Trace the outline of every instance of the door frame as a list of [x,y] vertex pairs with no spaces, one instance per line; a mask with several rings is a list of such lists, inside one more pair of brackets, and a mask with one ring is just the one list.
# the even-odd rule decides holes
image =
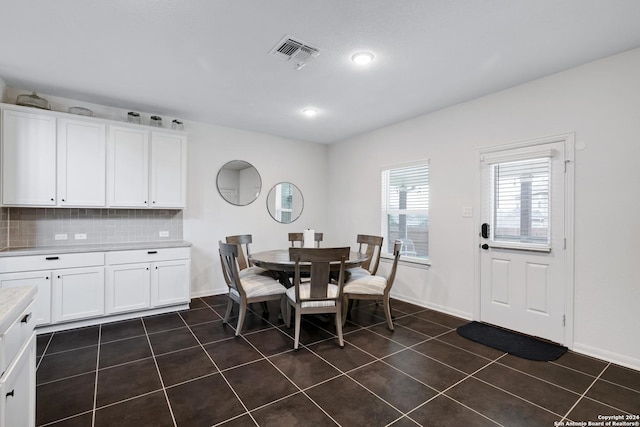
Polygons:
[[476,220],[474,231],[474,247],[477,248],[474,260],[473,320],[479,321],[481,317],[481,252],[480,243],[482,195],[481,159],[483,155],[499,151],[529,147],[556,142],[563,142],[565,150],[565,168],[564,181],[565,195],[564,199],[565,207],[565,236],[566,246],[565,253],[566,257],[565,280],[565,302],[563,342],[561,343],[571,349],[573,348],[574,327],[574,293],[575,285],[574,281],[575,257],[574,249],[575,187],[575,133],[565,133],[536,139],[485,147],[476,149],[476,187],[474,204],[477,214],[473,216]]

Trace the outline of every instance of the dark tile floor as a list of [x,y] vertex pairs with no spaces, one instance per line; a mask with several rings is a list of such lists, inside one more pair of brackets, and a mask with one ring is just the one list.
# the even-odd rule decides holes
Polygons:
[[278,306],[273,304],[269,321],[250,313],[241,338],[233,338],[234,329],[221,323],[227,297],[214,296],[195,299],[187,311],[41,335],[38,339],[37,400],[37,425],[42,426],[279,426],[437,426],[554,426],[555,421],[598,421],[600,416],[624,415],[630,419],[640,411],[640,372],[569,352],[555,362],[534,362],[517,358],[459,337],[454,329],[466,321],[395,300],[396,332],[387,331],[381,307],[361,302],[345,328],[345,349],[339,349],[332,325],[316,317],[305,318],[301,337],[304,347],[293,353],[292,329],[287,329],[277,320]]

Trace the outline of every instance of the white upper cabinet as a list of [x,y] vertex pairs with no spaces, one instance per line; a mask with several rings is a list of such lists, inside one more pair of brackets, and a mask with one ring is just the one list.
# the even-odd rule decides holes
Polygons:
[[77,116],[59,112],[32,112],[32,108],[0,104],[2,111],[1,204],[6,206],[148,208],[180,209],[186,206],[187,137],[183,133],[137,125],[123,124],[103,119]]
[[102,207],[106,206],[106,125],[102,123],[67,119],[58,119],[58,159],[57,163],[58,171],[58,206],[81,206]]
[[110,126],[107,149],[107,165],[108,205],[112,207],[149,207],[149,131],[143,129],[114,126]]
[[185,206],[186,183],[186,137],[182,135],[178,135],[158,132],[152,132],[151,145],[151,207],[156,208],[181,208]]
[[56,206],[56,118],[49,115],[18,111],[2,110],[2,201],[4,205],[15,206]]

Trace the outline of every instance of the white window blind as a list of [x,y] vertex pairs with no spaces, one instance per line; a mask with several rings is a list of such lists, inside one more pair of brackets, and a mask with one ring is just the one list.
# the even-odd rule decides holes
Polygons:
[[523,244],[528,244],[548,246],[550,242],[550,159],[548,157],[492,164],[493,188],[493,204],[492,209],[493,224],[492,237],[493,241]]
[[421,163],[408,166],[382,170],[381,174],[382,206],[382,233],[385,242],[382,253],[387,254],[392,254],[395,240],[402,240],[402,254],[404,258],[428,259],[429,249],[429,165],[426,161]]

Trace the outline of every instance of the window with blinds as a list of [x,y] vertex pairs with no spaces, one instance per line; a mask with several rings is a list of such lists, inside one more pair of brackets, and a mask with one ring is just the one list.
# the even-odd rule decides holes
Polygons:
[[550,157],[498,163],[492,165],[493,187],[493,204],[492,208],[493,224],[493,241],[542,245],[550,245]]
[[429,248],[429,165],[426,161],[421,163],[381,171],[382,209],[382,234],[385,242],[382,253],[390,255],[393,251],[393,245],[396,240],[402,240],[402,252],[403,258],[414,258],[418,260],[428,260]]

